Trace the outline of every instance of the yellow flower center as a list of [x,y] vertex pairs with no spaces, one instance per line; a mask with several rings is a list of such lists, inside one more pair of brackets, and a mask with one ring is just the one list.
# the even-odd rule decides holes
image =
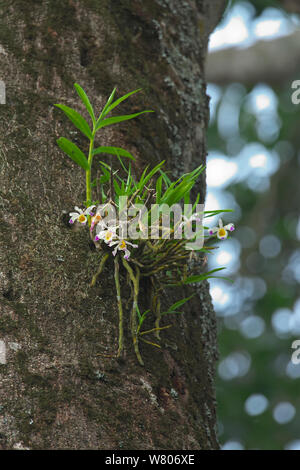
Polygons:
[[82,214],[78,217],[78,221],[81,223],[84,223],[86,220],[86,218],[84,214]]
[[100,214],[99,214],[98,213],[95,217],[95,219],[98,223],[102,218]]
[[105,235],[105,239],[108,240],[111,238],[112,234],[112,232],[108,231]]
[[226,232],[224,228],[220,228],[218,232],[219,236],[221,237],[225,237],[226,236]]
[[121,250],[126,248],[126,244],[124,240],[122,240],[122,242],[120,244],[120,248]]

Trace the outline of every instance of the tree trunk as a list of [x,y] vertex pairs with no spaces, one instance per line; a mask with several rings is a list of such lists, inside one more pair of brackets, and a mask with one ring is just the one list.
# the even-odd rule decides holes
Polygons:
[[[137,173],[148,163],[153,166],[164,158],[174,177],[206,161],[205,131],[208,119],[208,103],[205,91],[204,64],[208,35],[221,17],[224,1],[196,0],[8,0],[0,2],[0,44],[1,78],[6,86],[6,104],[0,104],[1,221],[0,230],[0,339],[2,347],[0,354],[0,445],[4,449],[20,448],[43,449],[217,449],[214,377],[215,362],[217,358],[216,323],[207,284],[200,285],[197,295],[185,310],[185,314],[172,319],[172,328],[162,332],[161,351],[148,344],[140,345],[146,367],[138,365],[126,333],[126,357],[122,360],[102,356],[117,350],[117,304],[113,287],[113,267],[108,265],[96,286],[89,289],[89,282],[99,263],[97,256],[91,249],[86,231],[70,231],[67,214],[85,199],[83,172],[57,148],[56,139],[61,136],[69,137],[83,147],[86,143],[53,104],[59,102],[83,111],[73,87],[76,81],[86,90],[98,112],[115,85],[120,95],[142,86],[144,91],[122,105],[123,114],[150,107],[156,112],[104,131],[101,144],[123,146],[138,158]],[[163,299],[167,305],[184,296],[187,292],[167,292]],[[198,186],[203,201],[205,195],[205,181],[203,177]],[[127,285],[122,277],[122,290],[126,293]]]

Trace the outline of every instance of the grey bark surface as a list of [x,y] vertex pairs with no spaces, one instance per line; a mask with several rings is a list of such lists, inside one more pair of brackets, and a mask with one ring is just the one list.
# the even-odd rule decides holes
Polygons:
[[[217,355],[216,321],[207,284],[202,284],[183,315],[172,319],[173,327],[162,333],[162,350],[145,344],[140,347],[146,367],[139,366],[132,350],[128,331],[126,331],[126,357],[120,361],[100,355],[115,353],[117,348],[117,307],[114,290],[112,265],[108,265],[96,287],[89,289],[89,283],[100,261],[90,247],[86,231],[72,231],[67,224],[68,212],[85,199],[84,174],[56,146],[58,136],[68,136],[84,149],[86,142],[52,104],[59,102],[83,111],[73,87],[76,80],[87,92],[98,111],[116,85],[120,95],[142,86],[144,91],[122,107],[124,113],[151,107],[156,113],[104,131],[99,145],[122,145],[138,158],[137,173],[148,163],[153,166],[164,158],[174,177],[206,161],[205,132],[208,119],[208,105],[204,75],[204,63],[208,35],[219,19],[225,2],[182,0],[63,0],[57,1],[7,0],[0,2],[1,79],[6,85],[6,105],[0,105],[0,339],[7,346],[6,364],[0,364],[0,448],[5,449],[217,449],[214,377]],[[191,292],[166,292],[163,301],[167,306]],[[203,201],[205,195],[205,177],[197,185]],[[122,288],[125,298],[128,287],[122,276]],[[144,298],[147,305],[147,285]]]

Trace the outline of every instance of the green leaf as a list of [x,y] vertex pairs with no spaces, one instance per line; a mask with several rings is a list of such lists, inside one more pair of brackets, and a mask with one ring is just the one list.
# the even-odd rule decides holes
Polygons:
[[190,203],[190,190],[188,193],[187,191],[184,195],[184,204],[187,205]]
[[202,212],[204,213],[204,217],[207,218],[217,215],[218,215],[224,212],[232,212],[235,210],[229,209],[220,210],[222,209],[218,210],[214,210],[206,211]]
[[74,143],[63,137],[62,137],[57,140],[57,142],[58,146],[75,162],[85,170],[89,170],[89,165],[87,160],[84,154]]
[[171,206],[176,203],[178,203],[181,199],[185,198],[185,202],[188,200],[188,196],[195,183],[197,179],[203,170],[205,168],[201,165],[191,172],[183,175],[176,181],[170,184],[164,194],[161,198],[161,203],[167,204]]
[[221,268],[217,268],[205,273],[198,275],[191,276],[184,280],[183,283],[186,284],[197,283],[209,278],[215,277],[216,276],[211,276],[212,273],[226,269],[223,267]]
[[93,155],[95,155],[101,153],[106,153],[115,155],[119,156],[118,155],[129,158],[133,160],[135,160],[135,158],[126,150],[122,148],[116,147],[105,146],[101,146],[93,150]]
[[[131,166],[129,163],[129,171],[127,173],[127,177],[126,186],[125,190],[126,194],[130,194],[130,196],[133,192],[133,191],[135,188],[133,181],[133,179],[131,175]],[[122,166],[124,167],[124,166],[120,157],[118,156],[119,159]],[[133,189],[131,189],[131,188],[133,184]]]
[[107,183],[110,179],[110,174],[107,175],[109,176],[105,175],[101,175],[100,178],[100,183],[103,184]]
[[121,97],[113,103],[108,107],[103,115],[104,116],[106,115],[122,102],[127,99],[127,98],[133,94],[134,94],[142,90],[142,88],[140,88],[138,89],[133,91]]
[[96,129],[98,125],[103,118],[106,111],[112,101],[116,91],[116,88],[114,88],[104,107],[96,123]]
[[143,185],[144,178],[149,167],[149,165],[147,165],[144,170],[140,178],[140,180],[138,184],[138,188],[140,189],[144,186]]
[[162,313],[162,315],[168,314],[169,313],[173,313],[180,307],[185,303],[190,300],[190,299],[196,295],[197,294],[192,294],[192,295],[186,298],[180,300],[173,304],[168,310],[168,311]]
[[139,309],[138,305],[136,305],[136,312],[137,310],[139,320],[140,320],[142,316]]
[[84,104],[92,119],[93,123],[94,124],[95,124],[96,120],[92,105],[91,104],[89,99],[82,87],[79,84],[75,83],[74,86],[79,96]]
[[131,167],[129,163],[129,170],[126,168],[121,158],[120,159],[120,155],[117,154],[117,157],[119,161],[121,166],[127,175],[130,173],[131,175]]
[[[200,198],[200,194],[198,192],[196,199],[196,200],[192,208],[192,212],[194,212],[198,203]],[[203,213],[202,211],[201,213]]]
[[100,121],[100,123],[98,119],[96,126],[96,131],[100,129],[101,128],[124,121],[129,120],[135,118],[144,113],[153,112],[155,112],[151,110],[144,110],[146,111],[141,111],[141,112],[128,115],[118,116],[105,119]]
[[165,184],[167,188],[171,185],[171,181],[169,177],[167,175],[163,170],[159,169],[159,171],[163,177]]
[[137,334],[138,334],[143,323],[146,318],[147,315],[150,311],[150,309],[146,310],[143,314],[141,314],[139,309],[137,305],[137,311],[139,319],[139,324],[137,330]]
[[117,195],[118,196],[122,195],[122,193],[121,189],[118,184],[116,180],[113,180],[113,183],[115,191]]
[[85,120],[78,112],[67,106],[59,104],[55,104],[56,107],[60,108],[73,123],[88,139],[92,139],[92,133],[88,124]]
[[160,204],[162,188],[162,185],[163,175],[160,175],[156,182],[156,203]]
[[147,176],[145,176],[146,171],[148,167],[148,165],[144,171],[139,183],[138,184],[138,188],[141,190],[145,185],[151,178],[159,169],[165,162],[164,160],[157,165],[149,172]]
[[[101,167],[103,172],[104,171],[104,167],[105,169],[106,167],[109,172],[109,176],[110,174],[112,170],[112,169],[109,165],[102,161],[100,161]],[[117,175],[118,171],[117,169],[114,173],[113,171],[113,177],[117,177],[120,182],[124,181],[123,180],[120,176]]]
[[[165,198],[166,194],[165,195],[162,199],[162,201],[170,206],[177,203],[178,202],[183,198],[185,193],[191,190],[194,184],[194,182],[189,180],[188,178],[185,178],[181,183],[174,188],[171,188],[171,186],[169,187],[168,196],[166,197]],[[173,191],[170,191],[170,187],[172,190]]]

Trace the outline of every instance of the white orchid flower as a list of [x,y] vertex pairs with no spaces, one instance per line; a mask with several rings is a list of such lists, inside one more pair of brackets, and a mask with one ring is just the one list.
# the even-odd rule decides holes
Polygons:
[[130,257],[130,252],[127,247],[128,244],[134,248],[138,248],[138,245],[124,240],[119,240],[110,243],[109,246],[113,246],[116,245],[116,246],[112,253],[114,257],[115,256],[116,256],[118,250],[123,251],[125,252],[124,257],[127,261]]
[[183,220],[180,224],[179,223],[178,229],[183,229],[181,228],[187,225],[187,226],[191,227],[191,223],[194,221],[201,222],[201,219],[197,213],[195,213],[188,217],[182,214]]
[[116,231],[117,227],[105,227],[104,229],[99,226],[96,227],[100,229],[97,231],[97,235],[95,236],[94,241],[96,241],[103,240],[106,244],[110,244],[117,236]]
[[98,212],[96,212],[96,214],[92,217],[91,221],[91,225],[90,230],[91,232],[93,230],[95,226],[99,224],[99,228],[100,226],[102,229],[107,226],[103,219],[102,215]]
[[230,223],[224,226],[223,225],[222,219],[219,219],[219,226],[213,227],[213,228],[209,230],[209,235],[212,235],[217,232],[217,237],[222,240],[226,239],[228,236],[228,231],[232,232],[233,231],[235,230],[235,227],[233,223]]
[[87,209],[83,211],[83,210],[76,206],[75,205],[75,210],[78,212],[72,212],[69,214],[71,217],[69,221],[70,224],[73,224],[76,220],[80,223],[84,225],[86,224],[87,220],[87,215],[93,215],[92,211],[94,207],[97,207],[94,205],[92,205],[87,208]]
[[102,215],[104,210],[108,205],[109,204],[105,204],[103,207],[101,206],[97,209],[95,214],[92,218],[91,221],[91,225],[90,229],[91,231],[93,230],[95,226],[99,224],[99,226],[101,229],[102,230],[107,227],[106,223],[104,221],[105,217],[107,214],[106,212],[105,216]]
[[187,216],[183,214],[182,217],[183,220],[179,223],[177,222],[175,226],[174,227],[174,235],[176,238],[176,235],[181,235],[184,227],[187,227],[190,231],[192,228],[192,221],[201,222],[202,219],[200,218],[198,213],[194,213],[188,217]]

